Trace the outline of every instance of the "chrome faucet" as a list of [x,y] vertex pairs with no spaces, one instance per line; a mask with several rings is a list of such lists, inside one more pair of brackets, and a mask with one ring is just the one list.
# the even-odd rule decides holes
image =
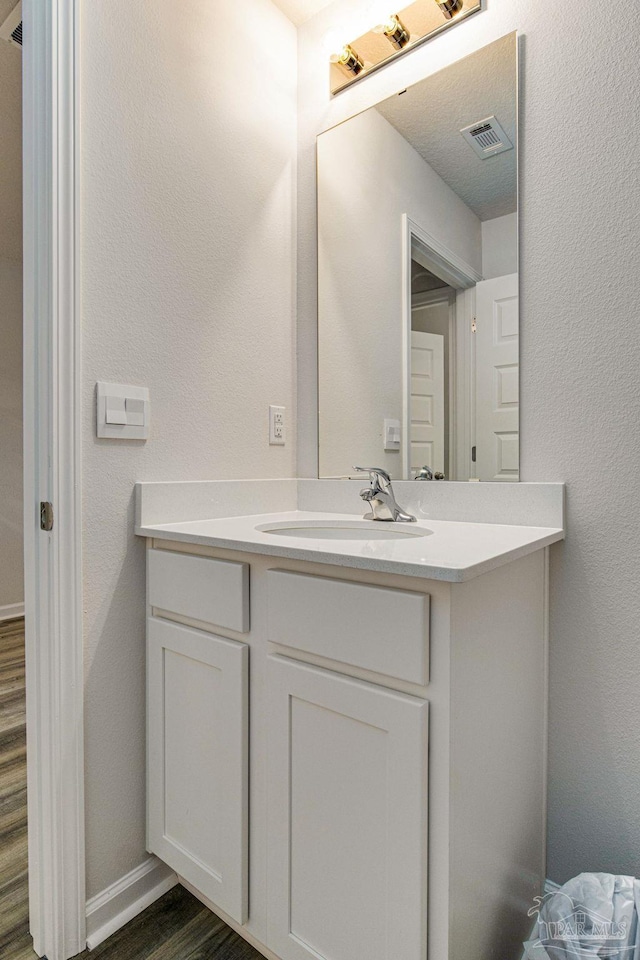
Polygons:
[[420,481],[431,481],[435,478],[433,472],[430,467],[425,465],[420,469],[415,478],[415,480]]
[[370,486],[360,491],[360,497],[370,504],[371,512],[365,514],[364,519],[382,521],[415,522],[417,518],[402,510],[397,504],[391,484],[391,479],[388,473],[383,469],[374,467],[365,468],[359,467],[354,467],[355,471],[369,473]]
[[433,472],[430,467],[425,465],[418,472],[414,480],[421,481],[444,480],[446,475],[442,472]]

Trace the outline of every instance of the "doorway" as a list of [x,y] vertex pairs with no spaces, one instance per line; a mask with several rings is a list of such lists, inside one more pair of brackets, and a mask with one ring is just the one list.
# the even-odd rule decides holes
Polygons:
[[[81,952],[85,945],[82,615],[80,551],[80,421],[78,299],[76,275],[78,186],[76,182],[77,61],[79,0],[23,0],[19,6],[0,0],[0,14],[19,19],[5,39],[0,32],[0,50],[18,56],[15,72],[22,86],[22,138],[18,137],[19,173],[22,183],[22,229],[15,232],[22,251],[22,432],[24,591],[24,702],[26,706],[26,739],[27,809],[15,812],[22,821],[22,858],[18,872],[22,933],[37,955],[64,960]],[[25,861],[28,830],[28,892]],[[15,660],[16,684],[21,666]]]
[[0,0],[0,828],[3,854],[0,860],[0,888],[2,895],[0,941],[0,956],[7,956],[9,943],[25,949],[32,944],[28,932],[27,831],[27,776],[26,743],[23,514],[23,389],[22,366],[23,343],[22,138],[22,52],[20,32],[21,9],[15,0]]
[[413,477],[426,465],[433,473],[445,478],[450,477],[451,450],[455,442],[454,424],[455,396],[455,360],[456,290],[416,261],[412,260],[411,321],[411,372],[410,469]]
[[[403,475],[410,480],[423,472],[445,480],[517,481],[519,477],[519,321],[518,274],[489,271],[485,277],[453,254],[405,215],[403,219],[403,438]],[[483,247],[488,253],[492,248],[488,241]]]
[[0,0],[0,338],[0,623],[24,616],[23,545],[23,470],[22,458],[23,436],[22,396],[22,286],[23,264],[22,223],[22,67],[21,44],[12,38],[16,9],[15,0]]

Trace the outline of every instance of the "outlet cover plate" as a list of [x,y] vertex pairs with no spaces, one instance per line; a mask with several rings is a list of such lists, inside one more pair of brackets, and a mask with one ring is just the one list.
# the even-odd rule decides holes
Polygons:
[[285,407],[270,405],[269,410],[269,445],[285,445],[286,441],[285,424]]

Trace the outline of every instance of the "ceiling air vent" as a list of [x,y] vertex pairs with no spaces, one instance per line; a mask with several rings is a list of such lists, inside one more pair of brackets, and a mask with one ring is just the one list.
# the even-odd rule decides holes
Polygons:
[[7,41],[16,46],[22,47],[22,21],[21,0],[20,1],[0,26],[0,39]]
[[483,159],[511,150],[513,145],[495,117],[491,116],[462,129],[460,132],[476,153]]

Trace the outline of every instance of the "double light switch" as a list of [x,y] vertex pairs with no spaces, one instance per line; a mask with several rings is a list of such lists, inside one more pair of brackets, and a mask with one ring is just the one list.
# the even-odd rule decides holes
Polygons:
[[99,382],[97,386],[97,436],[101,438],[111,438],[143,440],[148,438],[150,414],[150,402],[148,389],[142,387]]

